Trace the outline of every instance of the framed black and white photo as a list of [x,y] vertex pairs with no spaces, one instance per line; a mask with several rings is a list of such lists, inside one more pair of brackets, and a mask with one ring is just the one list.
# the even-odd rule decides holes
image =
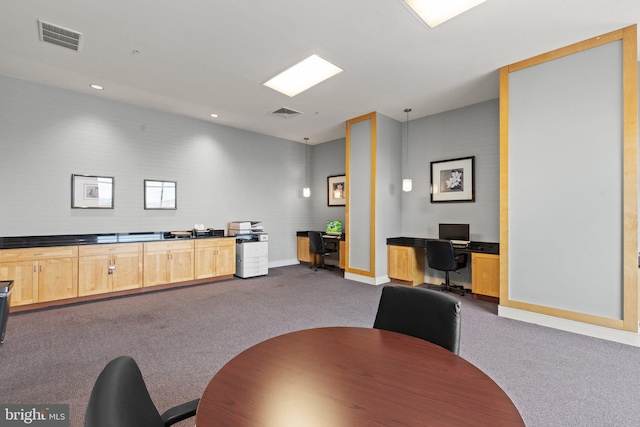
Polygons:
[[335,176],[328,176],[327,181],[328,206],[346,206],[346,175],[337,175]]
[[83,175],[79,175],[73,174],[71,188],[71,208],[94,209],[114,209],[114,203],[113,196],[114,190],[114,177],[107,177]]
[[144,180],[144,209],[164,209],[173,210],[177,209],[177,182],[173,181],[148,180]]
[[475,197],[474,166],[475,156],[431,162],[431,203],[448,202],[475,202]]

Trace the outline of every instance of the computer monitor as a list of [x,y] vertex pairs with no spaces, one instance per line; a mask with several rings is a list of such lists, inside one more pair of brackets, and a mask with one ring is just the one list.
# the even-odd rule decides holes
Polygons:
[[439,239],[449,240],[453,240],[470,241],[469,224],[439,224]]
[[342,221],[338,220],[328,220],[326,223],[326,233],[329,234],[334,235],[338,235],[342,234],[343,230],[343,228]]

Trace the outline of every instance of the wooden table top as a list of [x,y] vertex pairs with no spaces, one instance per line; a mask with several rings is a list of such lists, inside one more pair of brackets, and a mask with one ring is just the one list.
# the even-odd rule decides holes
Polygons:
[[213,378],[204,391],[196,416],[196,427],[223,426],[307,427],[396,426],[525,426],[521,416],[512,401],[494,381],[466,360],[434,344],[406,335],[377,329],[348,327],[330,327],[298,331],[275,337],[249,348],[228,362]]

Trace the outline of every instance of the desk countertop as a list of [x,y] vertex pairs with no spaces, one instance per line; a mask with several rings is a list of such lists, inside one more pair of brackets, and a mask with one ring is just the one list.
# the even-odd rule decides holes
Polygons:
[[174,237],[170,237],[168,233],[162,232],[141,232],[137,233],[118,233],[96,234],[60,235],[5,237],[0,237],[0,249],[15,249],[41,247],[88,245],[101,244],[149,242],[167,240],[201,239],[208,238],[228,238],[230,237],[218,236],[182,237],[178,238]]
[[[404,237],[387,238],[387,245],[398,246],[404,246],[426,248],[426,240],[433,240],[428,238]],[[471,241],[467,252],[485,253],[488,254],[499,254],[499,243]],[[458,251],[464,251],[463,249]]]

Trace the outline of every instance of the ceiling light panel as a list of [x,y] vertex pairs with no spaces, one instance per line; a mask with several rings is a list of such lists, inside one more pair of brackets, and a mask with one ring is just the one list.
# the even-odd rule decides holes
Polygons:
[[426,22],[429,27],[433,28],[438,25],[463,13],[480,4],[487,0],[403,0],[420,18]]
[[279,92],[292,97],[343,71],[342,69],[314,54],[297,64],[279,74],[268,81],[264,85]]

